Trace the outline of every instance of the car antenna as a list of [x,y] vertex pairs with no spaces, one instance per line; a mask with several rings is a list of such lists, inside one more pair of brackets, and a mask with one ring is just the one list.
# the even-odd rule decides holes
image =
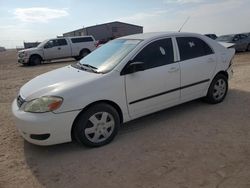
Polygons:
[[185,21],[181,27],[178,31],[178,32],[182,32],[181,31],[184,26],[188,21],[190,19],[190,15]]

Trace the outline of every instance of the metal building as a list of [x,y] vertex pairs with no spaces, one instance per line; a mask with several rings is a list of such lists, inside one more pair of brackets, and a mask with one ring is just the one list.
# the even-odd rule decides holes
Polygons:
[[83,28],[69,32],[63,34],[64,37],[81,36],[88,35],[92,35],[97,40],[101,40],[105,41],[116,38],[128,35],[140,33],[143,33],[143,27],[127,23],[125,23],[116,21],[114,22],[106,23],[88,27]]

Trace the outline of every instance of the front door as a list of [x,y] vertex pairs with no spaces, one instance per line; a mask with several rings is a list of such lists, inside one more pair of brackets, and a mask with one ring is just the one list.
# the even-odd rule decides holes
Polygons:
[[65,39],[55,39],[48,41],[46,45],[44,47],[44,56],[46,60],[54,59],[58,59],[68,57],[72,56],[71,55],[71,51],[70,46]]
[[180,97],[180,70],[179,63],[174,63],[174,57],[172,39],[170,38],[155,41],[149,44],[140,51],[131,62],[143,62],[144,70],[132,73],[125,75],[125,82],[127,98],[128,107],[130,116],[133,118],[139,117],[167,107],[179,101]]

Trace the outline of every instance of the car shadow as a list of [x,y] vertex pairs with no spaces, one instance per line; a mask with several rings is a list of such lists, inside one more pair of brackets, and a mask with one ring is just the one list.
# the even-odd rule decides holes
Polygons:
[[[125,166],[133,164],[132,160],[140,160],[144,154],[141,150],[148,144],[152,144],[157,148],[162,140],[175,148],[173,140],[183,137],[190,139],[193,147],[197,144],[195,139],[207,139],[203,137],[209,130],[213,124],[212,119],[215,123],[217,129],[221,126],[220,122],[226,121],[226,126],[237,118],[232,114],[236,114],[238,118],[249,117],[248,111],[244,110],[250,103],[250,92],[232,89],[229,92],[227,97],[224,102],[217,105],[212,105],[204,103],[200,100],[196,100],[152,114],[132,121],[123,125],[119,133],[113,142],[103,147],[95,148],[88,148],[75,143],[69,143],[51,146],[37,146],[24,142],[24,154],[27,165],[40,184],[46,187],[83,187],[87,186],[94,187],[103,187],[117,184],[124,188],[127,181],[122,181],[120,175],[122,174],[132,179],[131,175],[133,175],[135,166]],[[201,135],[194,134],[194,129],[199,129]],[[185,140],[178,140],[181,144],[186,145]],[[162,149],[167,153],[170,152],[167,147]],[[201,126],[192,124],[201,122]],[[156,159],[150,158],[151,163]],[[155,135],[156,131],[160,135]]]

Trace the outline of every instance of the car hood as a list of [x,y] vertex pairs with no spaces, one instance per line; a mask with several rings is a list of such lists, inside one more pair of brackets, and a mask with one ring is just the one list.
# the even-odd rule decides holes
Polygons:
[[19,53],[26,52],[30,52],[40,50],[40,48],[34,47],[35,48],[30,48],[18,51]]
[[38,76],[26,83],[20,90],[20,95],[27,101],[43,96],[54,95],[54,96],[59,95],[65,90],[69,90],[71,88],[76,87],[85,83],[88,83],[96,79],[102,75],[82,70],[80,70],[69,65],[65,67],[54,70]]

